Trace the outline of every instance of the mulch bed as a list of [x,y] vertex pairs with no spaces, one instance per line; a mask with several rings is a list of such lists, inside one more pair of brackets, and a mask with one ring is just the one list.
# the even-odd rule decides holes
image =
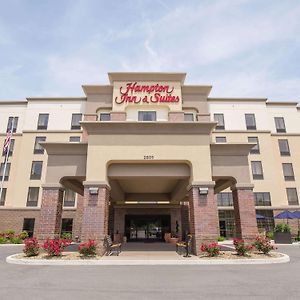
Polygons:
[[89,257],[84,257],[80,256],[80,254],[76,252],[63,252],[61,256],[59,257],[53,256],[55,257],[49,257],[46,253],[42,252],[37,256],[34,256],[28,257],[24,254],[23,253],[17,256],[16,258],[23,259],[31,259],[33,260],[38,259],[57,260],[97,260],[101,259],[101,256],[98,255]]
[[248,255],[244,256],[238,256],[235,251],[220,251],[220,252],[219,256],[213,257],[209,257],[205,254],[203,254],[199,255],[199,258],[202,259],[225,259],[223,260],[230,259],[270,259],[275,258],[282,257],[282,254],[275,252],[271,252],[268,254],[267,255],[262,253],[256,252],[255,251]]

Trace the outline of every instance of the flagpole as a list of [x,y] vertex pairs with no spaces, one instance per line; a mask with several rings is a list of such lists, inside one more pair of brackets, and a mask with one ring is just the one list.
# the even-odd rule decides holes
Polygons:
[[10,131],[11,129],[11,135],[9,141],[9,142],[5,156],[4,165],[3,173],[2,178],[0,192],[0,199],[1,201],[3,190],[3,188],[5,177],[7,166],[8,159],[10,150],[11,138],[13,133],[13,129],[14,123],[15,118],[13,118],[11,127]]

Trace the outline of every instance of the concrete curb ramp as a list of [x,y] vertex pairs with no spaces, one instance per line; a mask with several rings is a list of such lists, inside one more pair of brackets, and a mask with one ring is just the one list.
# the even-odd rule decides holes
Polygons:
[[280,253],[282,256],[278,258],[264,259],[233,259],[229,260],[215,259],[208,260],[210,259],[201,260],[203,259],[195,259],[189,260],[189,257],[185,260],[156,260],[152,259],[146,260],[131,259],[131,260],[120,259],[114,260],[107,258],[108,259],[92,260],[59,260],[25,259],[26,258],[20,259],[16,258],[19,254],[15,254],[7,257],[6,260],[7,263],[24,265],[63,265],[61,266],[76,265],[80,266],[87,265],[100,265],[104,266],[113,265],[166,265],[240,265],[271,264],[286,263],[290,261],[290,259],[288,255]]

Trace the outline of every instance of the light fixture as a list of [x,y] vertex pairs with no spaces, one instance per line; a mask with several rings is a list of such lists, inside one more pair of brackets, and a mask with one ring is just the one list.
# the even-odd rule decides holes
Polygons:
[[202,195],[207,195],[208,193],[208,188],[206,187],[199,187],[199,194]]

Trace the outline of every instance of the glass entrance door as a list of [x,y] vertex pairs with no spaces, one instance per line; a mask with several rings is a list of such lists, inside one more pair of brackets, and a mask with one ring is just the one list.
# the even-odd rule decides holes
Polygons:
[[163,241],[164,233],[166,232],[170,232],[170,216],[168,215],[125,215],[125,232],[128,241]]

